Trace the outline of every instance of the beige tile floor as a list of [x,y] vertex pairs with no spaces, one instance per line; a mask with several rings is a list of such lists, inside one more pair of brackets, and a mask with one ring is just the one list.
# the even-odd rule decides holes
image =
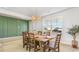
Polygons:
[[[7,40],[9,41],[6,40],[0,41],[0,52],[25,52],[29,52],[25,50],[27,49],[23,48],[22,43],[22,39],[16,39],[14,40]],[[66,45],[60,45],[60,51],[63,52],[78,52],[79,50],[79,49],[75,49],[70,46]]]

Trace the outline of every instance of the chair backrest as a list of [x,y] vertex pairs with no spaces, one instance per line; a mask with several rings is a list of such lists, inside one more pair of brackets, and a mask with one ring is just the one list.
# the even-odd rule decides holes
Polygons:
[[26,41],[28,38],[28,32],[22,32],[23,40],[24,41]]
[[47,32],[47,35],[50,36],[50,32]]
[[34,40],[34,33],[28,33],[28,37],[30,43],[31,42]]
[[42,31],[38,31],[38,35],[42,35]]
[[23,40],[25,39],[25,32],[22,32]]
[[55,42],[54,48],[59,48],[61,36],[61,34],[57,34]]
[[28,35],[30,39],[34,38],[34,33],[28,33]]

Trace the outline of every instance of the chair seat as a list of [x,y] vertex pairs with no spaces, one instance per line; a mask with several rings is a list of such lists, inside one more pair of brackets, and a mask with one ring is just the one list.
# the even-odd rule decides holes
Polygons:
[[57,34],[56,39],[55,37],[55,41],[51,40],[50,42],[49,40],[49,50],[48,51],[52,50],[56,52],[59,52],[60,50],[59,46],[61,37],[61,34]]
[[49,43],[49,47],[54,48],[55,43],[54,42],[50,42],[52,43]]
[[55,43],[55,39],[51,40],[49,42],[49,47],[54,48]]

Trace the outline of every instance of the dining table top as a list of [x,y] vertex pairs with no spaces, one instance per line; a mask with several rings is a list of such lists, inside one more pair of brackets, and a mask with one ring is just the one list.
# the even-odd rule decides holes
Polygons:
[[53,37],[46,35],[35,35],[35,40],[40,41],[41,41],[45,42],[50,40],[54,38]]

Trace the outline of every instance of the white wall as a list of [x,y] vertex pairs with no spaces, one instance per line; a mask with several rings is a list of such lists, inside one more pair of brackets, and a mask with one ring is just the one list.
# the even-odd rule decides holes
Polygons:
[[[63,30],[63,36],[62,41],[67,44],[70,44],[71,46],[71,40],[73,39],[72,36],[67,33],[68,32],[68,28],[70,28],[74,25],[79,25],[79,8],[72,8],[72,9],[65,11],[54,15],[57,16],[63,16],[64,23]],[[79,40],[79,38],[77,37],[78,42]]]
[[[65,11],[63,11],[59,13],[54,14],[50,15],[42,19],[37,21],[37,23],[34,22],[33,23],[30,23],[31,25],[30,25],[30,30],[32,30],[34,28],[38,30],[43,30],[43,22],[44,20],[50,20],[50,21],[55,19],[55,17],[59,17],[59,16],[62,16],[63,22],[65,23],[63,24],[63,36],[62,36],[62,42],[66,43],[66,44],[70,44],[71,46],[72,36],[70,35],[67,32],[68,31],[68,28],[72,27],[72,25],[79,25],[79,8],[71,8],[71,9]],[[77,40],[79,41],[79,36],[77,37]],[[36,24],[33,27],[32,24]],[[32,29],[31,28],[32,28]]]

